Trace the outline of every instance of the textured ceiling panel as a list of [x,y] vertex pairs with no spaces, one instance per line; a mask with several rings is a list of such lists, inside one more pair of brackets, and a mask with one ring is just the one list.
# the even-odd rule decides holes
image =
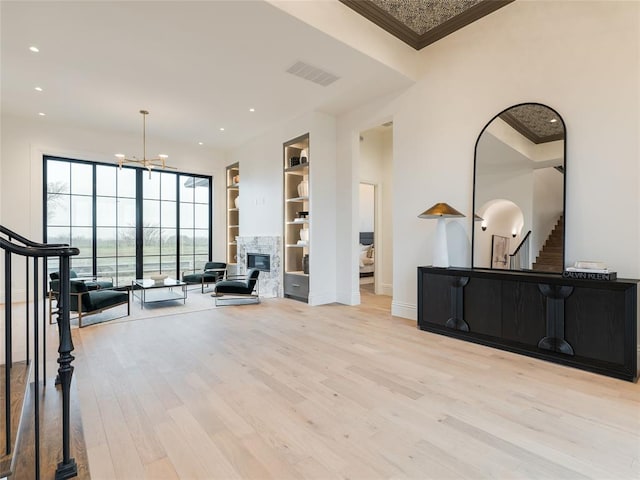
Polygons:
[[510,3],[515,0],[339,0],[339,1],[412,47],[418,50],[489,14],[498,9]]
[[462,13],[469,8],[477,4],[481,3],[482,0],[370,0],[376,5],[415,32],[419,35],[421,35],[445,22]]
[[537,104],[525,104],[511,108],[499,116],[503,120],[532,141],[537,144],[552,141],[564,139],[564,125],[561,119],[556,112],[545,106]]

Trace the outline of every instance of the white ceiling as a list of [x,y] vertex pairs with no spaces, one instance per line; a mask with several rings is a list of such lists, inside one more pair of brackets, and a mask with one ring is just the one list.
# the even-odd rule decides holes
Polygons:
[[[52,2],[3,1],[1,5],[1,113],[37,118],[41,121],[76,125],[125,133],[142,131],[140,109],[150,110],[147,120],[147,136],[191,143],[203,142],[207,147],[230,148],[243,143],[277,123],[314,109],[338,115],[372,98],[409,86],[411,82],[406,76],[340,42],[264,1],[147,1],[139,2],[117,1]],[[288,74],[284,71],[299,59],[341,77],[335,84],[323,87]],[[28,51],[31,44],[40,48],[39,54]],[[34,91],[35,86],[43,87],[43,92]]]

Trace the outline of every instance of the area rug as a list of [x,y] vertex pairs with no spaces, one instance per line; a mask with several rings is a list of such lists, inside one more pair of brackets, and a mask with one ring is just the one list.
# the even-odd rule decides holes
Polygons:
[[[211,295],[213,290],[206,290],[202,294],[199,286],[197,289],[188,290],[186,300],[175,300],[153,303],[146,303],[143,307],[138,296],[131,293],[130,304],[130,314],[127,316],[127,306],[123,305],[106,310],[101,313],[83,316],[82,323],[83,328],[85,327],[117,322],[117,323],[133,321],[149,318],[195,312],[215,308],[215,300]],[[72,328],[78,328],[78,320],[72,312],[71,324]]]

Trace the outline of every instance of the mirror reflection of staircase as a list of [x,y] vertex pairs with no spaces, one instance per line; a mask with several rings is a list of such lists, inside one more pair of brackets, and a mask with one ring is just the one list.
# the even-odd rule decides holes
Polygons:
[[532,266],[533,271],[550,272],[563,272],[563,255],[564,219],[562,214],[547,239]]

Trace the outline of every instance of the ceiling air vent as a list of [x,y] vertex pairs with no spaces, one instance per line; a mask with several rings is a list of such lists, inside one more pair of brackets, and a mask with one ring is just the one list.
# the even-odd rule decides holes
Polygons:
[[325,87],[333,83],[340,78],[319,68],[312,66],[301,61],[298,61],[286,70],[287,72],[304,79],[308,80]]

